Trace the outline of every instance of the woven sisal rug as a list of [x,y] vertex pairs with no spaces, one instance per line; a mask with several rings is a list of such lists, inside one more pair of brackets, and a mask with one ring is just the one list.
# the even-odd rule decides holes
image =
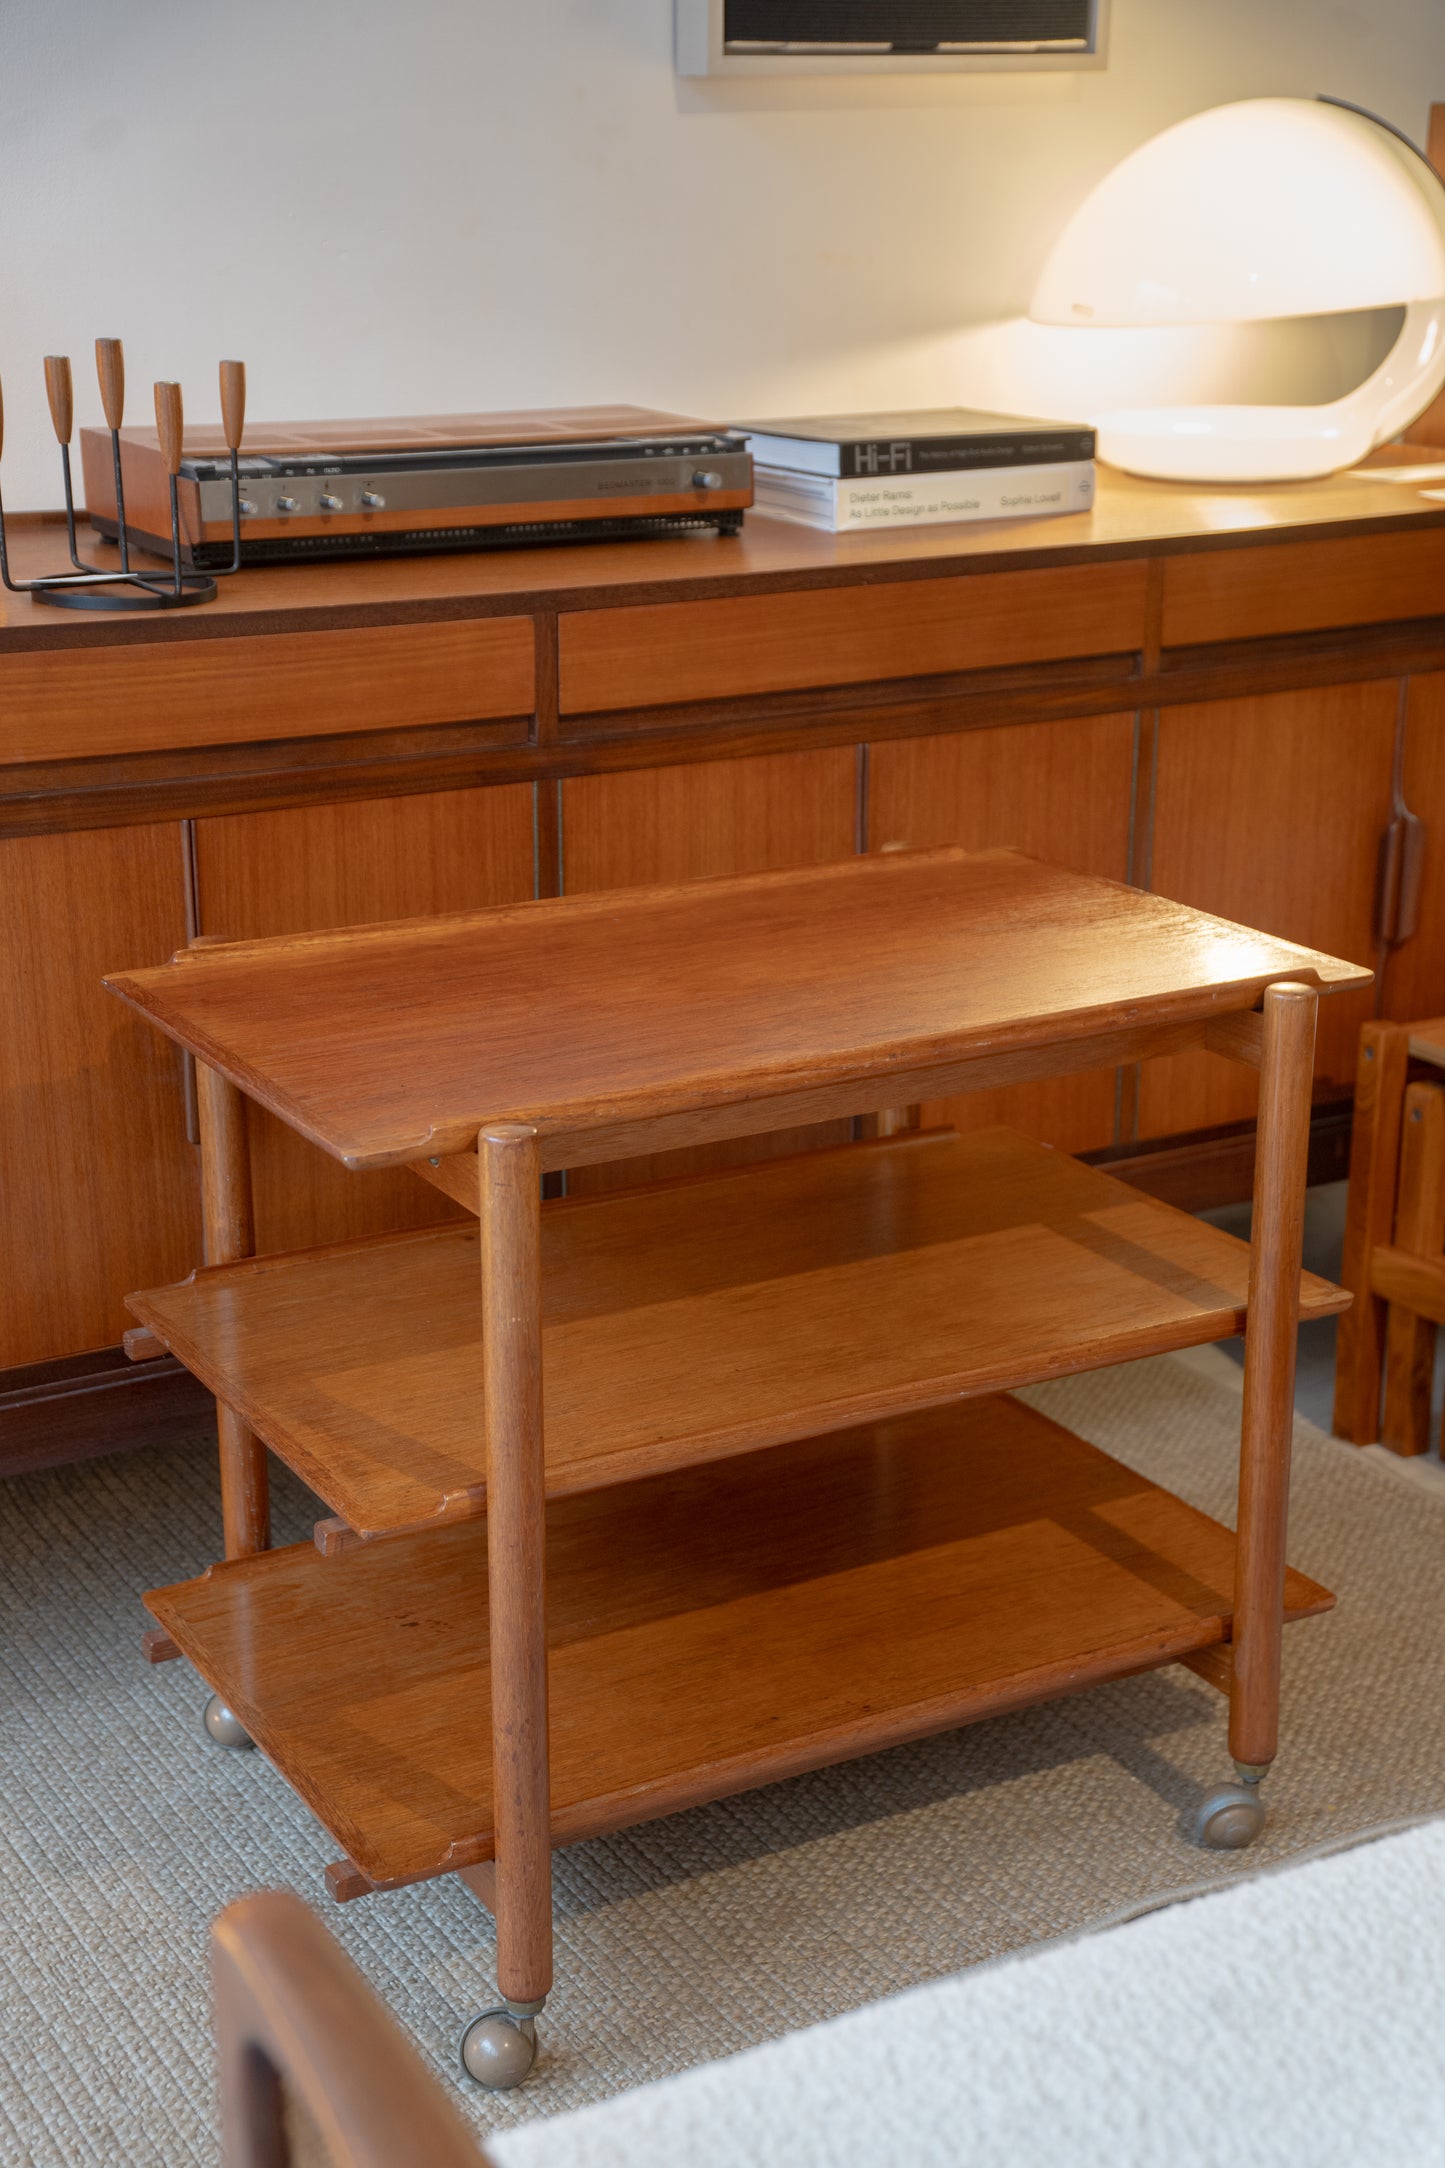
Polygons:
[[[558,1855],[558,1985],[542,2028],[544,2055],[530,2084],[512,2096],[465,2095],[483,2132],[591,2102],[1004,1953],[1403,1819],[1445,1810],[1444,1477],[1336,1443],[1299,1425],[1291,1560],[1338,1592],[1339,1610],[1286,1635],[1286,1726],[1267,1836],[1247,1855],[1204,1855],[1185,1843],[1181,1827],[1201,1788],[1228,1774],[1222,1700],[1181,1669],[1147,1676],[690,1813]],[[491,1921],[460,1888],[436,1884],[335,1909],[319,1880],[334,1847],[259,1757],[220,1754],[200,1735],[198,1682],[179,1664],[150,1671],[138,1656],[141,1588],[197,1571],[214,1552],[217,1515],[210,1453],[172,1448],[0,1484],[0,2162],[19,2168],[211,2163],[216,2157],[204,1962],[206,1923],[226,1900],[257,1885],[288,1885],[309,1897],[450,2085],[459,2022],[489,1997]],[[1229,1518],[1237,1434],[1237,1371],[1209,1351],[1069,1381],[1029,1395],[1050,1413],[1221,1518]],[[281,1533],[305,1533],[306,1501],[284,1494]]]

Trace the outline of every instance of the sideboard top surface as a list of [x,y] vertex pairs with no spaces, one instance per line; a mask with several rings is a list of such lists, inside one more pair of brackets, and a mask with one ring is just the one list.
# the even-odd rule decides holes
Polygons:
[[106,982],[163,1029],[327,1151],[355,1167],[397,1164],[469,1149],[482,1127],[525,1121],[552,1138],[867,1080],[905,1078],[912,1069],[1247,1009],[1270,981],[1295,976],[1329,988],[1368,983],[1369,971],[1115,883],[1066,872],[1008,850],[973,854],[953,848],[857,858],[798,870],[569,897],[401,923],[188,949],[162,967],[120,975]]
[[[567,609],[1040,566],[1445,526],[1445,506],[1429,502],[1415,484],[1375,480],[1364,470],[1288,485],[1191,487],[1144,481],[1101,467],[1096,505],[1086,514],[875,534],[831,535],[751,511],[738,536],[699,534],[645,540],[251,568],[221,584],[217,600],[199,610],[120,616],[56,610],[25,595],[0,594],[0,651],[194,640],[330,624],[395,622],[550,607]],[[18,577],[66,569],[64,527],[48,516],[12,520],[12,569]],[[115,561],[109,546],[86,543],[98,563]]]

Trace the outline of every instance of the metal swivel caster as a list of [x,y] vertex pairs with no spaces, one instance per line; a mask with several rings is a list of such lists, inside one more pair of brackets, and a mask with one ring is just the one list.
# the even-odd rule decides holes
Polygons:
[[523,2082],[532,2069],[537,2053],[535,2016],[502,2005],[485,2011],[470,2020],[460,2036],[460,2057],[464,2072],[487,2090],[498,2091],[510,2090]]
[[1194,1841],[1204,1847],[1215,1849],[1238,1849],[1250,1845],[1264,1828],[1267,1814],[1257,1783],[1224,1783],[1211,1791],[1198,1807],[1193,1826]]
[[255,1743],[235,1715],[218,1695],[213,1694],[206,1703],[202,1720],[205,1731],[212,1742],[223,1748],[236,1751],[253,1750]]

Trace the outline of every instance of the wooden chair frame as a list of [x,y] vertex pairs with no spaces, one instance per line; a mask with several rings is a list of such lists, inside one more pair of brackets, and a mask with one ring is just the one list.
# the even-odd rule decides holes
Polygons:
[[1412,1024],[1372,1021],[1361,1029],[1342,1280],[1355,1299],[1339,1323],[1333,1424],[1336,1434],[1361,1446],[1381,1442],[1405,1456],[1428,1451],[1436,1330],[1445,1320],[1445,1017]]
[[454,2105],[378,1998],[306,1905],[288,1892],[265,1892],[238,1900],[217,1916],[210,1940],[214,2020],[218,2046],[224,2168],[290,2168],[295,2156],[287,2128],[287,2094],[299,2101],[321,2138],[332,2168],[486,2168],[486,2157]]

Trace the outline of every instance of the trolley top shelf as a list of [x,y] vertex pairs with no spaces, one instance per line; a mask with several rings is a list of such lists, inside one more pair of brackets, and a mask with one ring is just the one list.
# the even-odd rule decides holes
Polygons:
[[772,1101],[767,1125],[830,1114],[828,1091],[855,1091],[857,1111],[924,1095],[919,1078],[952,1062],[1015,1057],[1022,1075],[1036,1050],[1062,1047],[1068,1068],[1107,1057],[1088,1042],[1250,1009],[1267,984],[1289,976],[1332,989],[1368,983],[1366,970],[1118,884],[1062,871],[1008,850],[971,854],[953,848],[855,858],[817,867],[577,897],[324,933],[194,947],[164,966],[117,975],[106,984],[289,1124],[353,1168],[405,1163],[470,1150],[481,1128],[525,1121],[543,1133],[545,1164],[568,1164],[640,1147],[627,1126]]

